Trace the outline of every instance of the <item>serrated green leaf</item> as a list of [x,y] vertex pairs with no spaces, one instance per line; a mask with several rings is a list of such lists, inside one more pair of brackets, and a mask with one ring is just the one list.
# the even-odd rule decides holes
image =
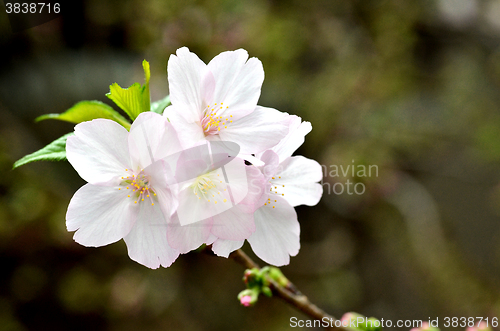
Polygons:
[[14,163],[13,169],[25,164],[37,161],[45,160],[50,161],[58,161],[66,159],[66,141],[68,137],[75,133],[71,132],[57,139],[49,144],[43,148],[35,152],[25,156],[19,160]]
[[48,114],[40,116],[35,119],[36,122],[48,119],[55,119],[75,123],[77,124],[85,121],[89,121],[94,119],[101,118],[109,119],[115,121],[128,129],[131,127],[130,123],[110,106],[99,101],[81,101],[63,113],[59,114]]
[[143,63],[143,67],[145,74],[145,83],[142,87],[138,82],[125,89],[121,88],[117,83],[110,84],[110,92],[105,95],[112,100],[133,120],[142,112],[150,111],[150,92],[149,88],[150,72],[150,67],[148,62],[144,59]]
[[151,111],[155,112],[159,114],[162,114],[165,108],[170,105],[170,97],[168,94],[166,97],[162,99],[155,102],[151,103]]

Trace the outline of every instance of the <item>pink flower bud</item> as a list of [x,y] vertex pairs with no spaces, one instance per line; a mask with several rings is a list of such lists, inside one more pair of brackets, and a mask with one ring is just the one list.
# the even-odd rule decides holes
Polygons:
[[466,328],[466,331],[478,331],[487,330],[491,330],[488,326],[486,322],[482,321],[479,324],[479,325],[471,327]]
[[240,303],[246,307],[250,306],[252,302],[252,297],[249,295],[245,295],[240,298]]
[[424,331],[428,329],[429,329],[429,323],[427,322],[422,322],[422,323],[421,327],[417,328],[417,327],[410,329],[410,331]]

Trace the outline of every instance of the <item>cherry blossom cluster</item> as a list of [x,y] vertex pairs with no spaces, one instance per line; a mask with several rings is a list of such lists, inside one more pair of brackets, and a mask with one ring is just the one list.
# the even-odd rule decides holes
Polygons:
[[292,156],[312,128],[310,122],[303,122],[300,117],[257,105],[264,77],[262,63],[256,58],[249,58],[246,50],[223,52],[206,64],[184,46],[169,58],[167,69],[171,104],[161,115],[154,112],[143,112],[133,122],[129,131],[118,123],[105,119],[97,119],[75,125],[75,135],[68,138],[66,145],[67,159],[87,184],[80,188],[71,199],[66,216],[67,231],[75,231],[74,240],[85,246],[99,247],[124,239],[130,258],[150,268],[168,267],[182,254],[198,248],[203,244],[210,245],[215,254],[225,257],[248,241],[256,255],[267,263],[278,266],[288,264],[291,256],[296,256],[300,247],[300,228],[294,207],[300,205],[316,205],[322,196],[322,168],[316,161],[300,156]]

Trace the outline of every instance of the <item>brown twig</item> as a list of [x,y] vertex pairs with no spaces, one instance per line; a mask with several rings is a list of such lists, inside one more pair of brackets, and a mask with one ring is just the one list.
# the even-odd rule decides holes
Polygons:
[[[268,278],[270,285],[270,287],[274,295],[279,297],[289,304],[310,317],[315,320],[328,321],[324,324],[328,324],[331,326],[324,328],[330,330],[345,330],[344,328],[335,327],[336,318],[330,315],[309,301],[309,299],[304,295],[290,282],[288,286],[286,287],[281,286],[272,279]],[[248,269],[256,268],[260,270],[260,266],[256,263],[239,248],[228,256]]]

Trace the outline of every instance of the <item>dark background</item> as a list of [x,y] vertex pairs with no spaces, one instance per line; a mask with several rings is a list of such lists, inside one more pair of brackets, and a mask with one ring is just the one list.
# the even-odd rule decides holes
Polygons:
[[[298,153],[325,164],[324,195],[318,206],[297,208],[302,229],[300,252],[283,271],[311,300],[337,318],[350,311],[386,319],[431,319],[448,317],[500,317],[500,231],[500,0],[371,1],[299,0],[228,1],[93,0],[62,3],[61,17],[31,29],[13,33],[3,6],[0,12],[0,258],[0,330],[289,330],[289,317],[308,318],[275,298],[262,298],[253,309],[240,306],[235,296],[243,289],[243,268],[230,260],[193,252],[182,256],[168,269],[150,270],[128,259],[124,241],[96,249],[79,246],[65,228],[65,212],[71,196],[84,182],[67,162],[30,164],[11,171],[13,162],[73,130],[73,124],[55,121],[33,122],[38,115],[63,112],[80,100],[100,100],[112,105],[105,95],[114,81],[123,86],[143,81],[142,59],[150,61],[152,101],[169,94],[165,63],[178,47],[187,46],[206,62],[222,51],[243,48],[262,61],[266,75],[259,104],[297,115],[312,123],[313,129]],[[377,165],[378,177],[331,177],[330,166]],[[333,183],[362,182],[367,189],[363,195],[331,192]]]

